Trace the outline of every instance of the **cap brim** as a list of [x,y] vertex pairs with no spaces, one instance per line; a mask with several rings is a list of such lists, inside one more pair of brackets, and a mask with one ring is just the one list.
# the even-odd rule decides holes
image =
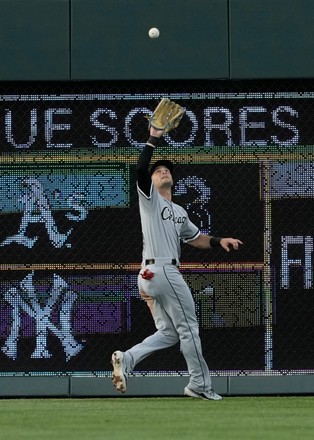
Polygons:
[[169,160],[164,159],[166,160],[161,159],[161,160],[156,161],[155,163],[151,165],[150,170],[150,175],[152,175],[156,168],[160,166],[164,166],[169,169],[169,170],[172,176],[173,172],[173,163]]

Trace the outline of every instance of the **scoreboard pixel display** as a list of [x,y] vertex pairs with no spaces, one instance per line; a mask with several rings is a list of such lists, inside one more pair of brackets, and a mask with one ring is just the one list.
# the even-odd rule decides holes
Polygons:
[[[136,162],[148,136],[146,115],[150,115],[162,96],[179,102],[187,110],[179,128],[164,137],[164,146],[156,150],[154,158],[166,157],[175,163],[173,196],[175,201],[185,207],[192,221],[206,234],[239,238],[245,243],[239,251],[227,253],[221,249],[201,251],[182,243],[181,271],[193,294],[205,358],[213,375],[304,373],[314,369],[313,324],[313,248],[314,226],[313,129],[314,93],[310,85],[307,90],[295,83],[285,89],[265,82],[253,88],[246,82],[240,86],[216,82],[213,86],[182,83],[182,90],[174,90],[170,82],[156,90],[139,83],[127,90],[115,83],[110,87],[95,84],[90,87],[65,85],[62,91],[39,84],[33,91],[17,89],[0,95],[0,307],[0,374],[86,374],[109,375],[111,353],[117,349],[125,350],[155,331],[153,321],[137,290],[137,275],[140,268],[142,243],[135,179]],[[187,374],[180,346],[145,359],[136,368],[137,374]]]

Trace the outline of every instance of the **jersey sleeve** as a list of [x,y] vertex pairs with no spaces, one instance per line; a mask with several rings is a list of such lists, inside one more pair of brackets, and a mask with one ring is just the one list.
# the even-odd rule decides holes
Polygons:
[[156,147],[161,143],[161,139],[153,136],[150,136],[148,140],[139,157],[136,168],[136,173],[137,187],[139,191],[147,197],[150,197],[152,184],[151,177],[149,171],[149,166],[151,159],[153,155],[154,149]]
[[195,239],[200,235],[200,231],[198,227],[189,219],[187,212],[183,209],[184,212],[185,220],[182,226],[180,233],[180,238],[185,242],[193,241]]

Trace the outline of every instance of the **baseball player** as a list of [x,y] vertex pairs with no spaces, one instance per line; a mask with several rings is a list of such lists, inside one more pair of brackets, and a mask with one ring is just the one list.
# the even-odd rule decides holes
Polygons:
[[160,145],[163,134],[176,127],[179,123],[184,111],[179,105],[167,99],[162,99],[150,120],[150,136],[140,155],[137,165],[137,185],[143,240],[143,256],[142,265],[138,278],[138,285],[141,296],[147,303],[152,313],[157,331],[125,352],[116,351],[112,354],[113,376],[113,384],[118,392],[126,392],[128,375],[140,361],[156,351],[173,346],[179,341],[190,375],[189,383],[184,389],[184,396],[209,400],[222,400],[221,396],[212,389],[208,366],[203,358],[193,297],[179,270],[181,240],[197,248],[204,249],[221,246],[228,252],[232,248],[237,250],[242,243],[239,239],[212,237],[201,234],[199,228],[191,222],[186,211],[180,206],[172,202],[173,164],[168,160],[160,160],[149,166],[155,147]]

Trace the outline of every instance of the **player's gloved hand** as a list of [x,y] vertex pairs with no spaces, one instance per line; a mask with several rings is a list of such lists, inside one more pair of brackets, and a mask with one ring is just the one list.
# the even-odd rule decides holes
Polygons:
[[167,98],[163,98],[158,105],[151,116],[147,116],[149,123],[148,122],[149,128],[153,126],[156,130],[160,130],[163,134],[169,132],[178,126],[185,112],[185,110],[178,104],[172,101]]

